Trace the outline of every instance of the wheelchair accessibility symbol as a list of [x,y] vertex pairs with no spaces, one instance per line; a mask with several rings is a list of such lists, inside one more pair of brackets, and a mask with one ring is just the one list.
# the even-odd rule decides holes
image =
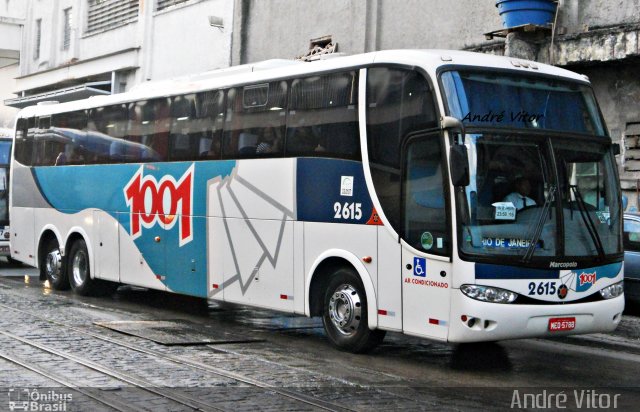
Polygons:
[[422,277],[426,277],[426,260],[423,258],[418,257],[414,257],[414,276]]

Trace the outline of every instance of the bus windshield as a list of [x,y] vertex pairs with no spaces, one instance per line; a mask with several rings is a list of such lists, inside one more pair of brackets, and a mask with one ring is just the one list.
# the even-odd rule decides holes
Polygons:
[[444,72],[441,77],[450,115],[462,120],[465,126],[539,129],[605,136],[605,130],[591,89],[586,85],[574,82],[538,77],[488,72],[456,71]]
[[585,258],[592,256],[602,257],[621,253],[620,236],[620,195],[615,180],[615,163],[608,143],[553,137],[527,136],[511,133],[466,134],[465,143],[469,151],[470,183],[457,199],[458,215],[461,219],[460,230],[460,247],[463,254],[501,257],[509,256],[526,263],[548,259],[552,257]]

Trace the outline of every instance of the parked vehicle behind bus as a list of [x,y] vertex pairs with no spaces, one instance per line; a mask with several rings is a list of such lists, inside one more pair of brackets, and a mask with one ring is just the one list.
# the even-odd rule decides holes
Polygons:
[[387,330],[443,341],[468,342],[612,331],[620,321],[624,305],[622,286],[622,216],[615,153],[587,78],[553,66],[460,51],[381,51],[312,63],[266,62],[140,87],[132,92],[23,109],[18,115],[12,177],[13,257],[38,268],[54,288],[85,294],[99,293],[121,283],[323,318],[327,336],[340,349],[363,352],[381,341]]

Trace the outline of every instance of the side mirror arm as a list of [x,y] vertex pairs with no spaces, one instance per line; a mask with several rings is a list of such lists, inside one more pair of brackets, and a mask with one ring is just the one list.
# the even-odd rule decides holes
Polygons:
[[465,135],[465,129],[463,123],[458,119],[454,117],[448,116],[442,116],[440,120],[440,126],[441,130],[445,130],[456,131],[456,129],[459,133],[459,138],[456,144],[463,144],[463,140]]

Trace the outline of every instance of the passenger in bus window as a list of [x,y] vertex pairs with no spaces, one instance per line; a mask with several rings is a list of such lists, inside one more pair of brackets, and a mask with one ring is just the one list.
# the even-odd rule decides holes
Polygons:
[[291,141],[288,145],[288,149],[296,153],[309,154],[316,152],[325,151],[324,147],[320,143],[320,139],[315,134],[311,126],[305,126],[303,127],[299,127],[294,130],[291,136]]
[[276,131],[273,127],[265,128],[261,140],[256,149],[256,153],[260,154],[275,153],[281,151],[280,144],[280,140],[281,140]]
[[67,162],[67,157],[65,152],[63,151],[61,151],[56,158],[55,162],[55,166],[65,165]]
[[204,159],[219,159],[220,157],[220,153],[221,143],[219,138],[215,138],[211,140],[210,145],[208,150],[200,154],[200,157]]
[[74,146],[71,153],[69,157],[69,163],[72,164],[80,164],[84,163],[85,159],[84,154],[85,150],[83,146],[81,145],[79,146]]

